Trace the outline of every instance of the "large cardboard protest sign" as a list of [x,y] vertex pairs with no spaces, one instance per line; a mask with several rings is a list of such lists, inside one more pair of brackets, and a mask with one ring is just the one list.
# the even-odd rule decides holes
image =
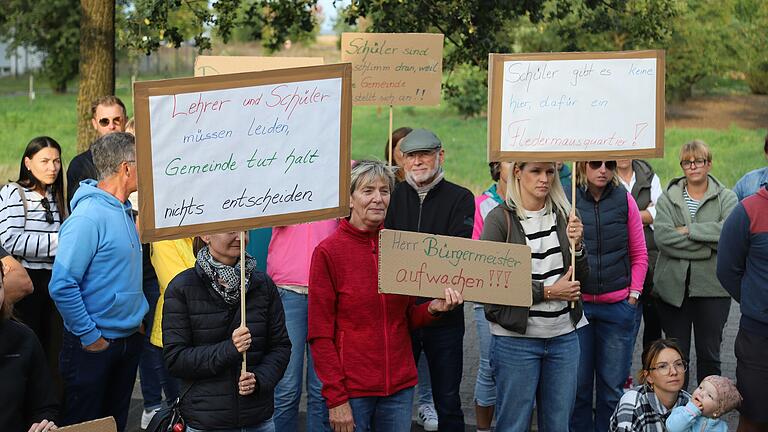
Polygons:
[[158,81],[135,83],[135,101],[140,201],[140,234],[144,242],[226,231],[237,231],[264,226],[284,225],[343,216],[349,212],[349,198],[351,110],[351,66],[346,64]]
[[397,230],[381,230],[380,235],[379,272],[379,292],[388,293],[443,298],[445,287],[451,287],[462,293],[465,300],[486,303],[525,306],[532,306],[531,273],[531,251],[529,246],[497,242],[493,242]]
[[224,74],[270,70],[322,65],[324,62],[322,57],[276,57],[254,56],[199,56],[195,59],[194,72],[194,77]]
[[347,62],[351,62],[353,66],[352,80],[353,104],[359,105],[439,105],[441,97],[443,34],[407,33],[343,33],[341,44],[341,60]]
[[116,423],[113,417],[107,417],[74,425],[57,428],[57,430],[61,432],[117,432],[117,428]]
[[664,51],[627,51],[623,52],[605,52],[520,54],[491,54],[489,60],[488,127],[489,161],[516,160],[527,161],[562,160],[594,160],[624,158],[663,157],[664,121]]

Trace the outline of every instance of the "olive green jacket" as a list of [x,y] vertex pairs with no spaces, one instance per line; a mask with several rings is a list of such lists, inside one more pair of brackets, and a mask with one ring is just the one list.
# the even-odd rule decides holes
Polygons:
[[[687,183],[684,176],[672,180],[656,205],[657,213],[654,223],[654,236],[659,253],[654,276],[654,292],[662,301],[680,308],[685,296],[687,283],[689,297],[730,297],[721,286],[716,276],[717,246],[724,221],[738,203],[738,197],[710,174],[707,190],[699,205],[695,219],[692,218],[683,197],[683,191]],[[676,228],[686,226],[689,234],[680,234]]]

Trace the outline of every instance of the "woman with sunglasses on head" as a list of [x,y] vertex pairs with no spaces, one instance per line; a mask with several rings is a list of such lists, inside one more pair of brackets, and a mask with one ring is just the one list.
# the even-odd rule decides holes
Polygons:
[[[485,316],[490,324],[489,360],[495,384],[495,414],[498,431],[524,432],[529,430],[531,414],[536,400],[539,431],[567,431],[576,393],[579,344],[576,329],[586,324],[580,299],[580,284],[588,278],[589,270],[586,250],[583,245],[583,227],[563,192],[554,162],[516,162],[507,167],[507,185],[504,201],[491,210],[485,219],[480,239],[526,245],[531,248],[532,307],[524,307],[484,304]],[[576,247],[575,269],[571,267],[571,241]],[[571,275],[575,272],[577,280],[572,282]]]
[[[721,231],[725,220],[738,203],[737,196],[709,173],[712,167],[712,154],[707,144],[698,139],[683,145],[680,152],[680,163],[684,176],[672,179],[657,204],[657,214],[654,224],[654,236],[659,252],[654,278],[655,294],[661,299],[657,304],[663,330],[667,338],[674,338],[679,342],[685,361],[689,359],[692,326],[695,336],[697,367],[697,382],[710,375],[721,375],[720,350],[723,329],[729,315],[730,297],[716,278],[717,249]],[[688,379],[687,374],[685,384],[687,389]]]
[[5,249],[20,261],[33,282],[33,292],[15,305],[16,316],[34,331],[40,340],[52,366],[56,366],[62,328],[59,314],[48,292],[48,285],[58,244],[58,232],[67,214],[64,198],[63,171],[60,145],[50,137],[43,136],[32,139],[27,146],[21,160],[18,180],[0,188],[0,241]]
[[623,387],[629,373],[634,341],[634,328],[638,298],[642,291],[648,264],[648,260],[640,212],[634,198],[619,182],[615,174],[616,161],[590,161],[577,163],[576,170],[577,191],[576,204],[584,223],[584,241],[589,254],[590,275],[582,289],[584,312],[589,324],[577,330],[581,351],[579,361],[578,384],[576,403],[571,421],[571,430],[603,432],[607,430],[610,416],[623,393]]
[[683,390],[684,376],[687,366],[680,348],[672,340],[660,339],[649,345],[643,353],[642,360],[642,368],[638,375],[638,379],[641,385],[623,394],[610,419],[609,432],[666,432],[665,422],[674,408],[684,406],[688,403],[692,396]]

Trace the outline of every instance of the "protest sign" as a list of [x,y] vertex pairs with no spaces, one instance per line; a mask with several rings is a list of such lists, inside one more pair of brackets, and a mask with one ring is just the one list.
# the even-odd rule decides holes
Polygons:
[[63,432],[117,432],[117,429],[115,421],[113,417],[107,417],[99,419],[64,427],[59,427],[56,431]]
[[270,70],[322,65],[324,62],[322,57],[275,57],[253,56],[199,56],[195,59],[194,72],[194,77],[247,72],[261,71]]
[[380,234],[379,259],[379,291],[383,293],[401,294],[417,296],[443,298],[445,288],[451,287],[462,293],[465,300],[484,303],[526,306],[532,306],[531,250],[529,246],[506,243],[475,240],[462,238],[396,230],[382,230]]
[[343,216],[349,213],[350,140],[351,120],[350,64],[332,65],[159,81],[139,82],[135,84],[135,100],[140,202],[140,231],[143,242],[192,236],[207,233],[244,230],[264,226],[284,225]]
[[342,33],[341,52],[341,60],[353,64],[352,81],[353,105],[439,105],[441,97],[443,34],[409,33]]
[[490,161],[513,160],[543,161],[548,160],[594,160],[624,158],[663,157],[664,111],[664,51],[648,51],[520,54],[491,54],[489,59],[488,128],[488,155]]

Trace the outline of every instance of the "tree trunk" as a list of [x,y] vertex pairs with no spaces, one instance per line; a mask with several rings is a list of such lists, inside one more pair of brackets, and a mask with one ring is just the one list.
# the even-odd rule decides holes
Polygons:
[[96,133],[91,124],[91,114],[90,109],[92,101],[101,97],[114,94],[115,88],[114,58],[115,52],[115,0],[80,0],[82,12],[80,24],[80,54],[79,73],[80,79],[77,103],[78,121],[77,145],[78,153],[87,149],[96,137]]

